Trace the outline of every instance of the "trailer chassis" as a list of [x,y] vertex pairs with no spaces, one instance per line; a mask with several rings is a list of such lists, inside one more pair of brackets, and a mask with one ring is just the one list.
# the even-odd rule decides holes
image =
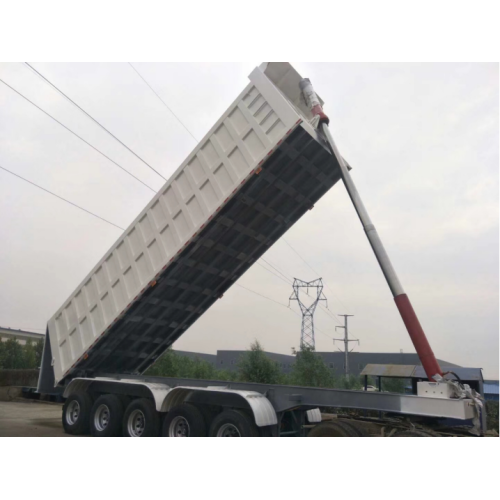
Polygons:
[[[250,417],[260,436],[305,436],[311,428],[320,423],[322,418],[319,408],[340,408],[361,411],[361,417],[355,421],[374,422],[362,415],[370,411],[402,417],[414,417],[438,423],[440,418],[454,419],[468,426],[475,417],[474,401],[466,399],[435,398],[384,392],[372,392],[252,383],[128,375],[103,374],[99,376],[75,378],[65,388],[64,395],[68,400],[76,394],[86,394],[91,396],[93,402],[104,395],[125,398],[129,406],[134,400],[149,400],[156,411],[159,423],[164,421],[170,413],[186,406],[195,406],[203,415],[208,430],[214,418],[226,411],[241,412]],[[404,420],[400,418],[391,428],[404,427]],[[377,420],[380,425],[384,426],[384,421]],[[124,420],[123,427],[126,435],[126,425]],[[63,424],[65,414],[63,409]]]

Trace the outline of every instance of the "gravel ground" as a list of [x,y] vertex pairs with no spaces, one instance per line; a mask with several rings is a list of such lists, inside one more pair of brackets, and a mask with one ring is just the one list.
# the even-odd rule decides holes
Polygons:
[[0,401],[0,437],[74,437],[64,434],[61,421],[62,404],[44,402],[29,400],[17,400],[13,401]]

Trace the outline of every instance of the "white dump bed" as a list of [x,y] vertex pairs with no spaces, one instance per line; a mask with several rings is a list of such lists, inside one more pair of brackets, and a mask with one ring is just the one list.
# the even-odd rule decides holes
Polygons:
[[[259,170],[298,126],[317,142],[316,130],[308,123],[311,118],[307,109],[301,102],[298,84],[300,77],[288,63],[269,63],[255,69],[249,77],[251,82],[243,91],[157,194],[92,270],[48,322],[48,328],[55,384],[84,363],[119,321],[163,275],[182,253],[218,215],[231,200]],[[119,341],[135,347],[122,355],[131,359],[142,356],[145,360],[140,370],[155,360],[167,346],[152,336],[139,339],[137,332],[127,339],[115,328],[116,344],[107,344],[107,352],[100,352],[101,356],[108,356],[118,349]],[[142,342],[157,343],[159,347],[154,353],[137,347]],[[174,327],[180,320],[164,322],[163,328]],[[139,316],[130,315],[127,320],[131,325]],[[185,299],[184,310],[189,311],[189,299]],[[200,314],[212,303],[207,303],[196,314]],[[143,312],[139,318],[147,322],[147,314]],[[161,296],[150,302],[160,305]],[[208,294],[201,285],[199,294]],[[219,271],[220,276],[233,271]],[[218,293],[214,284],[211,294]],[[275,240],[264,242],[268,247]],[[139,366],[134,365],[133,372],[139,370]],[[335,183],[330,181],[325,190]],[[235,271],[232,280],[239,276]],[[252,258],[260,256],[257,251]]]

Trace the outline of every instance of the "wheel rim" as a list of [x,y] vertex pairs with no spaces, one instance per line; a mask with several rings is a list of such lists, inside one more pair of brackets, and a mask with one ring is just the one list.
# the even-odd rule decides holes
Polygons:
[[190,428],[187,419],[181,416],[177,416],[171,421],[169,428],[169,437],[189,437],[190,433]]
[[240,431],[239,430],[235,425],[230,423],[226,423],[220,427],[217,433],[217,437],[241,437]]
[[74,400],[69,403],[69,404],[66,411],[66,419],[68,423],[68,424],[73,425],[77,422],[80,414],[80,406],[78,402],[79,401]]
[[105,430],[109,424],[110,416],[110,411],[107,405],[101,404],[97,409],[94,418],[94,425],[97,430],[101,432]]
[[140,437],[143,435],[145,427],[145,417],[142,411],[137,409],[137,410],[132,411],[128,419],[127,426],[128,434],[132,437]]

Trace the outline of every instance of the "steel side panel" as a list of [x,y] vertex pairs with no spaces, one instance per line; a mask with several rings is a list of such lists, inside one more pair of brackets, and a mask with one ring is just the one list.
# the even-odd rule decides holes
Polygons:
[[[153,383],[141,380],[123,379],[118,382],[120,383],[146,387],[150,392],[155,402],[156,411],[161,411],[163,403],[169,393],[172,389],[168,385],[159,383]],[[105,383],[107,382],[115,384],[118,383],[116,379],[109,379],[105,377],[100,377],[96,378],[78,378],[74,379],[65,387],[63,395],[66,398],[75,393],[82,393],[87,391],[92,384],[101,382]]]
[[240,187],[258,165],[302,118],[267,78],[257,70],[252,73],[252,81],[239,96],[173,175],[160,190],[48,322],[56,384],[81,361],[85,353],[96,344],[117,319],[138,300],[148,287],[207,223]]
[[219,392],[236,395],[245,400],[250,407],[253,413],[256,425],[260,427],[278,424],[277,415],[270,401],[261,393],[254,391],[250,391],[231,389],[224,387],[200,387],[178,386],[173,388],[163,402],[163,406],[157,407],[157,411],[166,412],[170,409],[183,403],[190,394],[197,391],[202,391],[210,393]]
[[454,418],[461,420],[466,420],[474,418],[474,408],[471,400],[461,399],[445,399],[421,397],[409,397],[401,399],[401,413],[413,415]]
[[207,388],[211,390],[240,391],[249,391],[255,393],[259,393],[267,398],[277,413],[296,408],[313,409],[317,407],[336,407],[371,410],[402,414],[443,418],[453,418],[461,420],[469,420],[474,418],[474,408],[471,400],[465,399],[442,399],[421,397],[413,395],[379,392],[371,392],[316,388],[239,382],[213,381],[204,380],[161,377],[127,376],[121,377],[108,374],[102,376],[117,381],[130,379],[135,380],[143,380],[149,383],[164,384],[173,389],[178,387],[201,388]]

